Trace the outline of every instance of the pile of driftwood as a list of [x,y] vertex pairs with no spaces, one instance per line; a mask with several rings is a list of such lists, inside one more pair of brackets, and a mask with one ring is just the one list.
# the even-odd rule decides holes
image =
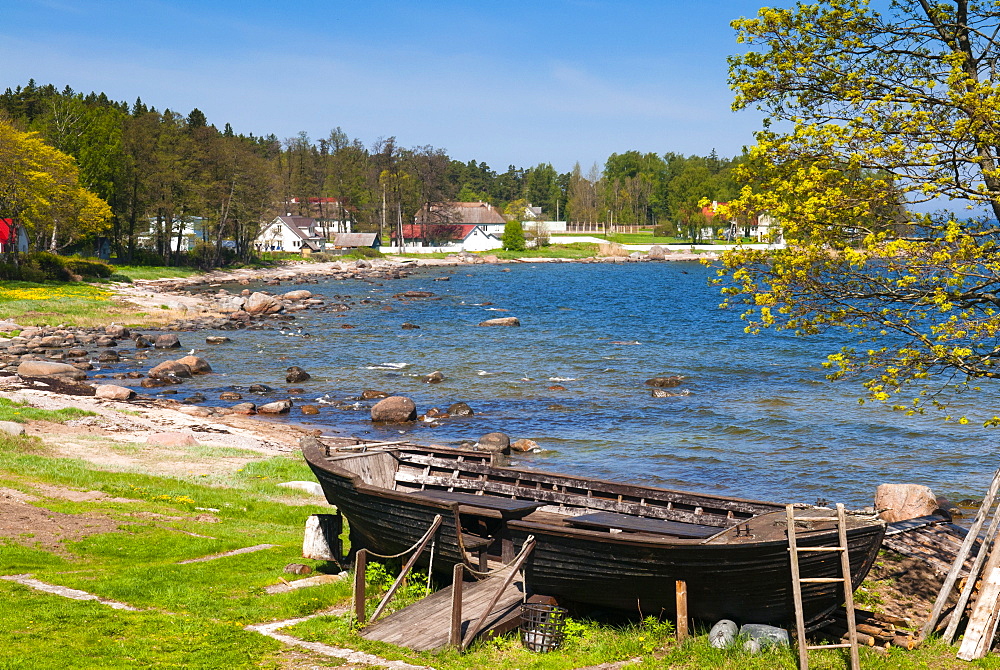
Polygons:
[[[856,627],[858,644],[885,649],[897,646],[911,651],[920,643],[912,622],[908,619],[884,613],[877,613],[855,608]],[[822,632],[835,639],[848,642],[847,613],[842,607],[830,615],[827,623],[821,628]]]

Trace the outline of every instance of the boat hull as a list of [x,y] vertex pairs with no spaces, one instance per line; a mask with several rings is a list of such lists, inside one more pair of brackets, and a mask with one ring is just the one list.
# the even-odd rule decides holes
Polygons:
[[[532,536],[537,543],[525,566],[525,581],[531,591],[569,602],[654,616],[675,614],[675,581],[686,581],[689,615],[710,623],[726,617],[741,623],[788,625],[794,621],[788,546],[785,541],[750,541],[735,544],[707,542],[695,539],[660,538],[631,533],[611,533],[564,527],[524,520],[509,520],[506,527],[516,552]],[[330,503],[335,504],[351,526],[352,545],[383,555],[394,555],[409,549],[423,536],[439,514],[443,520],[435,538],[433,570],[445,578],[463,557],[459,542],[461,522],[458,505],[422,499],[408,493],[370,485],[358,475],[329,466],[322,458],[305,454]],[[873,564],[884,533],[883,525],[874,524],[848,529],[848,541],[853,586],[859,585]],[[816,619],[844,602],[843,586],[839,584],[803,584],[803,606],[806,619]],[[808,552],[799,557],[802,577],[840,577],[840,561],[837,552]],[[799,546],[836,545],[835,532],[799,535]],[[426,552],[420,563],[428,565]]]

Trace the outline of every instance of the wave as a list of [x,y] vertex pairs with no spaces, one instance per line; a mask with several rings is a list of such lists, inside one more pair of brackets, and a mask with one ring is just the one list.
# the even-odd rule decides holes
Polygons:
[[367,366],[366,365],[365,369],[372,370],[399,370],[404,369],[411,366],[411,363],[381,363],[377,365]]

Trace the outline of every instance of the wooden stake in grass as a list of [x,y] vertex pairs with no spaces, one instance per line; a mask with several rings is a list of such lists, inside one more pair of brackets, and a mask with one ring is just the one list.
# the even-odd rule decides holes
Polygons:
[[680,580],[676,580],[676,604],[677,620],[676,637],[678,642],[682,642],[687,638],[689,633],[688,626],[688,611],[687,590],[686,581]]

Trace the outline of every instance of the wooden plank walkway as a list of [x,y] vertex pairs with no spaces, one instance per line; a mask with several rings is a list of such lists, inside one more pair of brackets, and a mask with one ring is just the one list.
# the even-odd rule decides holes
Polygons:
[[[419,651],[427,651],[442,648],[448,644],[451,622],[452,587],[449,586],[364,628],[359,634],[366,639],[381,641]],[[506,576],[506,572],[502,572],[478,582],[467,582],[462,585],[462,637],[476,623]],[[480,636],[502,622],[510,624],[514,615],[519,615],[520,606],[524,597],[524,585],[521,577],[515,577],[500,598],[483,626]]]

